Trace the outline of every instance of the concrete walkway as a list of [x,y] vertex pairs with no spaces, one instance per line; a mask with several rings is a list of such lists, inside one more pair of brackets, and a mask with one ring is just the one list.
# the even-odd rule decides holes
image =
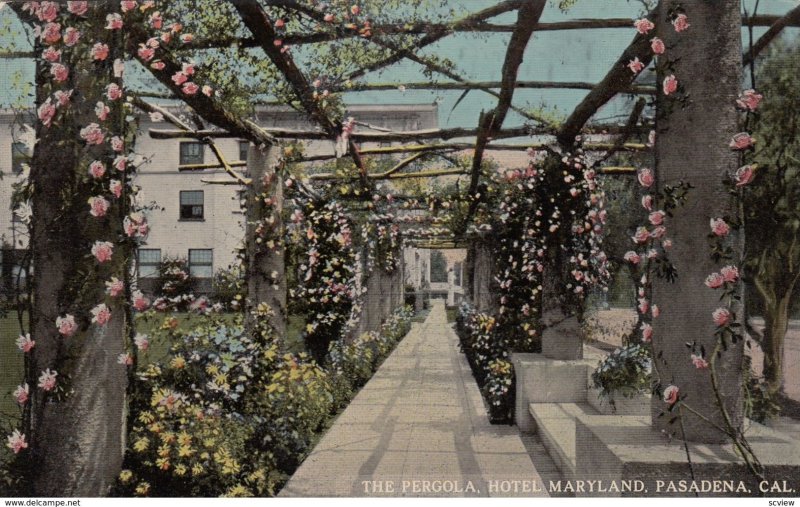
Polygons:
[[[532,440],[524,442],[515,426],[497,426],[489,423],[480,393],[463,354],[459,352],[457,338],[451,325],[447,323],[443,300],[433,300],[431,312],[424,323],[415,326],[346,409],[292,477],[280,494],[286,496],[547,496],[545,480],[557,479],[555,469],[540,444]],[[537,461],[535,467],[530,455]]]

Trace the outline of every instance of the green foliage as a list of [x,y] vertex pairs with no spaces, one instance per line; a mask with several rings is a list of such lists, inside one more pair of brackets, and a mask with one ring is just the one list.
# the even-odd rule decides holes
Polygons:
[[243,308],[242,302],[245,295],[245,284],[243,268],[239,265],[233,265],[226,269],[221,269],[216,271],[213,278],[211,298],[212,302],[221,304],[224,308],[242,312]]
[[[650,348],[638,343],[630,343],[617,349],[600,362],[599,366],[592,374],[593,385],[601,391],[601,395],[611,397],[618,395],[629,397],[650,391],[652,378]],[[629,339],[623,341],[627,343]]]

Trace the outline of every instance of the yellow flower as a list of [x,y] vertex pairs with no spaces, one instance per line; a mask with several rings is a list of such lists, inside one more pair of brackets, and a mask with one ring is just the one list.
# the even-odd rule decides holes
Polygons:
[[178,439],[177,440],[180,445],[190,445],[192,440],[192,437],[187,432],[183,431],[178,435]]
[[214,378],[214,383],[221,386],[227,384],[227,380],[228,380],[227,374],[223,373],[218,373]]
[[218,366],[213,364],[209,364],[206,368],[206,372],[210,375],[214,375],[219,372],[219,368]]
[[119,479],[122,483],[126,483],[130,481],[133,476],[133,475],[132,471],[125,469],[127,470],[122,470],[119,475]]
[[143,452],[148,448],[149,444],[149,439],[146,437],[141,437],[134,443],[133,448],[135,451],[139,452]]
[[249,482],[254,482],[260,480],[265,480],[266,478],[263,469],[259,469],[255,471],[248,475],[246,480]]
[[178,476],[184,476],[187,472],[188,470],[186,466],[182,464],[178,464],[174,469],[174,473]]
[[155,419],[155,417],[153,413],[148,411],[141,412],[138,418],[140,422],[144,424],[148,424],[152,423]]
[[198,463],[198,464],[193,465],[192,470],[192,475],[196,475],[194,476],[200,475],[204,473],[204,470],[202,465]]
[[194,452],[189,445],[183,445],[179,448],[178,452],[178,456],[181,457],[190,457]]
[[170,467],[170,462],[168,458],[158,458],[156,461],[156,465],[162,470],[168,470]]
[[166,444],[159,447],[157,452],[158,456],[162,457],[168,457],[170,453],[170,447]]
[[136,487],[135,492],[136,494],[142,496],[147,495],[150,489],[150,484],[147,482],[142,482]]
[[226,492],[225,497],[252,497],[253,495],[249,489],[242,485],[238,484],[230,489]]
[[208,448],[212,448],[216,446],[216,439],[212,438],[208,438],[203,441],[203,445]]
[[170,366],[175,369],[180,369],[184,368],[186,364],[186,360],[181,356],[175,356],[170,362]]
[[171,444],[175,442],[176,438],[175,433],[170,431],[164,433],[160,435],[160,439],[165,443],[167,444]]

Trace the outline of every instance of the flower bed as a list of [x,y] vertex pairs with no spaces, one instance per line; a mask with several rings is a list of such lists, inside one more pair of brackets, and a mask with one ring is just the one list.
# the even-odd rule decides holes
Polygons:
[[[397,310],[376,333],[367,333],[348,345],[337,340],[331,347],[329,367],[321,368],[305,354],[284,353],[281,341],[264,323],[253,338],[243,334],[241,318],[227,324],[211,314],[199,325],[187,331],[164,325],[150,337],[139,337],[139,364],[130,405],[130,430],[125,463],[114,493],[120,496],[273,496],[303,460],[332,416],[364,384],[410,327],[411,308],[405,307]],[[165,357],[153,358],[147,356],[152,344],[159,340],[173,343]],[[264,316],[271,310],[263,305],[258,311]]]
[[509,359],[509,350],[505,341],[498,334],[497,320],[493,316],[478,312],[465,301],[461,306],[456,321],[456,331],[459,337],[461,350],[465,353],[476,380],[487,403],[490,420],[494,423],[509,423],[513,421],[514,405],[514,371]]

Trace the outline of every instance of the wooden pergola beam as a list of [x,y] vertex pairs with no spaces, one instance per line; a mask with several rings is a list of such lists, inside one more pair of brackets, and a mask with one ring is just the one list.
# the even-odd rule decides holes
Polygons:
[[[401,89],[412,90],[466,90],[497,89],[502,87],[502,81],[461,81],[459,82],[440,82],[436,83],[424,82],[398,83],[357,83],[350,86],[333,87],[331,91],[344,93],[353,92],[397,90]],[[597,83],[570,81],[517,81],[514,85],[516,89],[569,89],[590,90],[595,87]],[[631,85],[624,93],[652,95],[656,93],[656,87],[649,85]]]
[[[516,27],[511,36],[502,69],[502,77],[498,103],[495,109],[485,114],[481,114],[472,165],[468,194],[470,201],[468,212],[464,223],[466,228],[477,209],[478,203],[477,196],[484,151],[489,142],[502,127],[506,116],[511,106],[519,68],[522,62],[527,46],[546,4],[546,0],[530,0],[519,8]],[[466,231],[457,231],[461,233]]]
[[[470,173],[460,167],[455,169],[445,169],[404,173],[386,174],[384,173],[371,175],[367,173],[367,178],[371,180],[387,180],[404,179],[427,178],[452,175],[465,175]],[[308,176],[310,180],[323,181],[350,180],[355,179],[350,177],[337,175],[330,173],[320,173]]]

